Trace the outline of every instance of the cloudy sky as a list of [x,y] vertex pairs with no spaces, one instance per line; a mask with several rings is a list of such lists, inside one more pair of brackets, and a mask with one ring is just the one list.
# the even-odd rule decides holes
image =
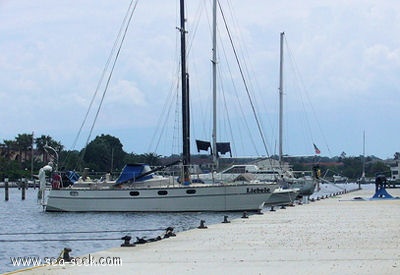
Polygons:
[[[246,81],[247,92],[239,72],[221,15],[218,15],[218,33],[219,141],[232,141],[233,153],[237,156],[251,156],[277,153],[278,131],[279,35],[285,31],[284,62],[284,153],[291,155],[314,155],[313,143],[317,144],[322,155],[333,157],[345,152],[349,157],[363,154],[363,131],[366,137],[366,154],[386,158],[400,151],[400,11],[400,3],[395,0],[378,1],[366,0],[287,1],[253,0],[249,1],[221,0],[220,4]],[[91,0],[71,1],[29,0],[0,0],[0,140],[13,139],[19,134],[35,132],[35,136],[49,135],[69,149],[81,149],[89,136],[89,131],[106,83],[99,84],[103,70],[131,1]],[[179,91],[179,65],[178,0],[149,0],[138,2],[90,139],[102,133],[119,137],[126,152],[142,153],[153,152],[163,155],[179,152],[179,110],[176,102]],[[211,135],[211,38],[210,31],[211,5],[209,0],[192,0],[187,3],[188,59],[192,114],[192,151],[196,152],[194,139],[210,140]],[[75,147],[74,142],[98,84],[100,87],[87,121]],[[256,113],[264,139],[264,144],[253,115]]]

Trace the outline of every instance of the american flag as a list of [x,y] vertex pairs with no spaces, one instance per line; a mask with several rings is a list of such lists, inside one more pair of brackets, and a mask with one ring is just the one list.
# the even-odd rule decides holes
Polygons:
[[315,154],[320,154],[321,152],[317,146],[313,143],[314,148],[315,152]]

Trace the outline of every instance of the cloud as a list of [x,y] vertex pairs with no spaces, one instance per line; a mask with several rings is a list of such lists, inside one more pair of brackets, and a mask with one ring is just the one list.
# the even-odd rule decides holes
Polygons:
[[[377,121],[369,110],[389,109],[391,117],[399,117],[396,111],[399,100],[400,48],[397,33],[400,33],[400,4],[395,0],[381,1],[364,0],[346,1],[266,1],[256,0],[249,2],[236,0],[221,2],[252,94],[255,98],[257,107],[264,120],[276,120],[279,55],[279,32],[285,31],[289,48],[285,48],[285,104],[287,111],[295,113],[294,124],[301,112],[308,112],[311,107],[303,108],[301,100],[309,98],[322,122],[330,121],[323,129],[339,151],[348,151],[357,141],[344,145],[339,133],[356,132],[371,125],[377,126],[390,119],[382,113]],[[34,131],[57,134],[62,139],[76,132],[85,114],[130,1],[84,0],[77,3],[69,1],[20,1],[1,1],[0,19],[0,105],[3,128],[0,138],[11,138],[19,133]],[[139,129],[143,141],[153,129],[169,94],[176,95],[179,65],[178,2],[150,0],[139,3],[111,80],[98,123],[98,131],[116,130]],[[210,3],[202,1],[187,4],[188,50],[188,64],[194,112],[193,121],[199,122],[210,115],[211,40],[210,33]],[[237,81],[241,78],[233,59],[224,62],[224,55],[233,56],[227,35],[222,35],[218,41],[219,74],[223,77],[219,83],[227,99],[220,107],[247,101],[246,94],[235,99],[235,90],[243,92],[243,83],[231,84],[230,75]],[[399,134],[396,127],[388,127],[385,145],[376,149],[383,155],[391,155],[390,151],[399,151],[397,141],[393,138]],[[274,140],[274,130],[267,128],[268,140]],[[302,146],[296,145],[287,153],[297,154]],[[127,147],[129,151],[138,151],[132,141]],[[288,136],[297,135],[291,129],[297,128],[287,126]],[[224,33],[223,22],[219,20],[219,33]],[[242,113],[236,109],[234,116],[241,117]],[[197,124],[199,128],[209,128],[204,124]],[[341,123],[346,117],[348,124]],[[299,90],[304,93],[298,97]]]

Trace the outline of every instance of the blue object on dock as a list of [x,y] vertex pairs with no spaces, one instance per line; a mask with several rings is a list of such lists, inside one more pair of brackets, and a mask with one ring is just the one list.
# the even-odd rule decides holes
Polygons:
[[377,199],[383,198],[388,199],[393,199],[393,196],[392,196],[387,192],[385,188],[381,188],[379,189],[378,189],[372,198]]

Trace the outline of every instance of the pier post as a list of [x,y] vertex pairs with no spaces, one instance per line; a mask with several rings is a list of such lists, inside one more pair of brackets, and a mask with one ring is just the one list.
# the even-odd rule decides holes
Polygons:
[[9,199],[9,185],[8,180],[10,179],[6,178],[4,180],[5,187],[4,185],[5,189],[5,201],[8,201]]
[[21,183],[22,187],[21,185],[21,190],[22,200],[25,200],[26,182],[25,178],[23,178],[21,179]]

